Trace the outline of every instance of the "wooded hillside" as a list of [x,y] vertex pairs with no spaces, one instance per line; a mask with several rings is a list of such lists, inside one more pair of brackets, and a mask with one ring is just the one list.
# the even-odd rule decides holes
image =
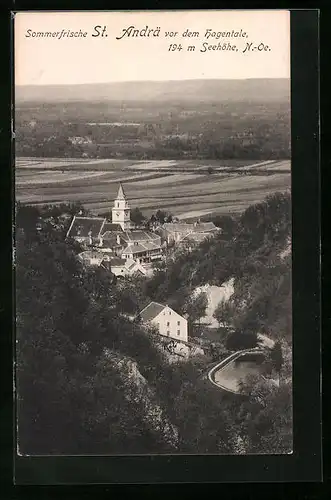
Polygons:
[[[198,359],[179,364],[170,365],[159,347],[156,335],[142,326],[138,320],[131,321],[124,313],[138,311],[150,299],[169,302],[180,312],[185,309],[196,314],[189,295],[194,286],[206,283],[220,284],[230,277],[235,276],[235,295],[229,306],[239,343],[249,334],[264,331],[290,346],[291,266],[290,255],[283,254],[291,232],[290,195],[280,193],[245,211],[239,219],[218,221],[224,228],[222,235],[206,241],[192,253],[179,255],[162,268],[150,279],[131,278],[124,287],[116,283],[109,271],[85,269],[76,258],[79,249],[75,243],[64,240],[65,232],[57,220],[48,221],[41,232],[37,230],[37,222],[42,213],[33,207],[19,206],[16,219],[16,316],[18,419],[18,440],[20,454],[174,453],[178,452],[199,453],[278,453],[291,451],[291,381],[286,377],[279,387],[265,387],[261,381],[254,384],[254,390],[264,391],[264,399],[226,397],[208,384],[204,377],[207,361]],[[138,368],[138,376],[129,375],[131,363]],[[288,373],[290,361],[286,361],[284,368]]]

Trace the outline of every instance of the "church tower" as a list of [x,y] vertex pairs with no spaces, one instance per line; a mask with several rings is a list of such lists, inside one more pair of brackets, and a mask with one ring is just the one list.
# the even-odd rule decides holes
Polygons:
[[114,202],[114,206],[112,209],[112,223],[120,224],[123,230],[129,230],[131,225],[130,220],[130,208],[126,199],[126,197],[121,183],[120,183],[118,192],[117,197]]

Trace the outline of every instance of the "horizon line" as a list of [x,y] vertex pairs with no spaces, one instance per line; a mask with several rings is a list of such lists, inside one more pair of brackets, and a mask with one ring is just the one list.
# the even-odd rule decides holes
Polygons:
[[30,86],[39,87],[62,86],[71,86],[94,85],[123,84],[124,83],[159,83],[178,82],[201,81],[211,81],[215,80],[222,81],[236,81],[259,80],[289,80],[292,78],[290,76],[272,77],[265,76],[267,77],[258,77],[236,78],[222,78],[218,77],[200,78],[175,79],[163,80],[124,80],[112,81],[94,82],[72,83],[40,83],[42,84],[35,83],[15,84],[15,87],[25,87]]

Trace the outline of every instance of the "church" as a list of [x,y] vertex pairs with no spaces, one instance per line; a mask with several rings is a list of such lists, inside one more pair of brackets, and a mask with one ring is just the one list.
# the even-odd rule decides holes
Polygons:
[[114,207],[112,209],[112,223],[120,225],[123,231],[131,229],[132,225],[130,219],[130,208],[127,200],[123,190],[122,184],[120,182],[118,193],[114,203]]
[[119,257],[126,260],[134,260],[140,263],[148,263],[162,258],[162,251],[161,236],[153,232],[145,230],[135,229],[135,225],[130,221],[130,206],[125,194],[122,184],[120,183],[117,196],[111,211],[111,223],[106,218],[98,217],[92,217],[74,216],[66,236],[74,239],[84,247],[97,249],[109,257]]

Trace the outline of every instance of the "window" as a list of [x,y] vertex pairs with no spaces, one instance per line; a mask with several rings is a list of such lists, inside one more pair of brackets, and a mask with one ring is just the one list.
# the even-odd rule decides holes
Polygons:
[[169,315],[171,315],[171,311],[169,311]]
[[167,334],[168,337],[170,335],[170,331],[168,329]]
[[160,328],[160,323],[157,323],[157,327]]
[[167,322],[167,326],[169,327],[170,326],[170,322]]
[[180,326],[180,321],[177,321],[177,325]]
[[177,334],[179,337],[180,333],[180,330],[177,330]]
[[119,201],[117,204],[117,208],[119,208]]

